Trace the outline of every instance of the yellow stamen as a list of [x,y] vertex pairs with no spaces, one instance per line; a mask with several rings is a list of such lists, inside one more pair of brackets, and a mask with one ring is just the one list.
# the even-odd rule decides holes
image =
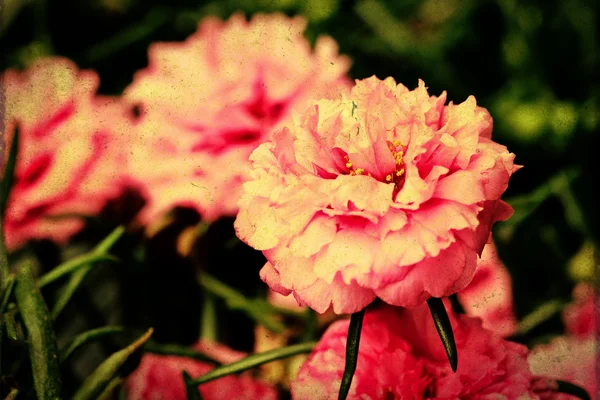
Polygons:
[[355,170],[356,174],[357,175],[361,175],[364,171],[364,169],[360,168],[359,168]]
[[352,167],[352,163],[350,162],[348,162],[345,164],[347,168],[351,168]]
[[385,179],[387,182],[391,182],[392,178],[392,177],[391,175],[387,175],[385,178]]
[[402,175],[402,173],[403,175],[405,171],[403,167],[401,170],[400,168],[400,170],[396,172],[396,176],[398,176],[398,177]]

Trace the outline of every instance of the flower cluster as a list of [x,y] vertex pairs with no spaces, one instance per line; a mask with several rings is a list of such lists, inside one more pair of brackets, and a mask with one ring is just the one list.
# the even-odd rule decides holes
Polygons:
[[[457,372],[453,373],[447,361],[445,352],[425,304],[415,308],[407,309],[385,306],[367,313],[364,318],[357,368],[350,389],[348,399],[455,399],[459,398],[480,399],[494,398],[513,399],[538,399],[533,391],[532,376],[527,363],[527,350],[524,346],[506,341],[481,327],[479,320],[462,315],[455,315],[448,309],[455,336],[459,359]],[[329,327],[292,384],[293,399],[333,399],[337,396],[343,371],[347,333],[349,321],[337,321]]]
[[465,287],[473,277],[478,257],[489,237],[492,224],[511,216],[512,210],[500,197],[507,187],[509,178],[518,168],[513,162],[514,154],[491,140],[492,121],[488,111],[477,106],[473,97],[458,105],[446,104],[446,94],[430,97],[423,82],[413,91],[389,78],[382,81],[374,77],[356,82],[349,95],[333,100],[315,101],[251,155],[252,179],[245,184],[235,225],[238,236],[254,248],[262,250],[268,261],[260,276],[272,289],[284,294],[292,293],[298,301],[322,313],[330,307],[338,314],[360,311],[376,297],[396,306],[415,306],[430,297],[447,296]]

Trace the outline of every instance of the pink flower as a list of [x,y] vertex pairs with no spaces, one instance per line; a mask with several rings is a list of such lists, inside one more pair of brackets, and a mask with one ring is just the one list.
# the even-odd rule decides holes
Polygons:
[[[506,341],[481,327],[479,320],[465,316],[455,316],[447,306],[455,334],[459,358],[457,373],[452,372],[427,307],[425,303],[417,308],[407,309],[386,306],[367,313],[363,324],[357,368],[350,389],[348,399],[513,399],[536,398],[531,389],[531,376],[527,363],[527,350],[524,346]],[[294,399],[336,399],[344,368],[346,339],[349,322],[345,320],[334,323],[325,333],[301,369],[291,388]]]
[[[330,37],[319,37],[313,52],[303,34],[307,22],[300,18],[289,18],[280,14],[270,15],[258,14],[249,22],[241,15],[234,15],[226,23],[213,18],[204,19],[195,33],[182,43],[156,43],[149,48],[149,66],[135,75],[134,83],[124,92],[128,102],[141,106],[143,117],[137,128],[138,144],[132,150],[131,174],[141,182],[149,203],[141,218],[147,221],[177,205],[195,207],[208,222],[224,215],[236,215],[242,182],[246,179],[248,156],[290,113],[293,108],[304,105],[308,99],[326,97],[349,88],[350,83],[345,74],[349,67],[348,58],[337,55],[337,45]],[[160,164],[147,161],[150,159],[162,160]]]
[[[595,293],[593,286],[585,283],[579,283],[575,288],[573,295],[574,299],[573,303],[566,307],[563,313],[563,317],[567,330],[567,335],[556,337],[549,343],[536,346],[532,351],[529,357],[529,362],[532,372],[536,375],[541,377],[557,379],[573,383],[586,389],[593,399],[597,399],[597,357],[598,351],[597,346],[596,307],[594,307]],[[548,390],[544,397],[556,400],[568,400],[573,397],[566,395],[557,395]]]
[[3,150],[5,161],[17,124],[20,130],[20,142],[15,174],[15,182],[10,195],[4,228],[6,233],[7,246],[12,250],[32,238],[48,238],[61,242],[65,240],[82,226],[80,219],[47,220],[50,215],[70,213],[93,214],[99,212],[106,200],[119,194],[120,173],[126,165],[122,136],[124,132],[116,130],[120,119],[124,117],[120,104],[114,99],[94,96],[100,81],[94,71],[81,71],[69,60],[62,58],[47,58],[38,60],[24,72],[8,69],[1,79],[6,92],[6,146]]
[[[126,387],[129,400],[186,400],[186,392],[182,376],[182,371],[187,371],[193,378],[205,374],[214,368],[209,364],[182,357],[145,354],[138,368],[127,378]],[[248,375],[235,376],[230,375],[198,386],[204,400],[219,400],[244,399],[248,400],[263,399],[273,400],[277,398],[277,392],[273,387],[253,379]],[[200,343],[193,347],[224,363],[234,362],[244,357],[244,353],[237,352],[217,343]]]
[[[587,390],[592,399],[597,399],[596,367],[597,341],[593,336],[584,339],[571,336],[561,336],[553,339],[550,343],[536,346],[529,355],[529,364],[533,374],[542,377],[563,380],[577,385]],[[541,397],[556,400],[569,400],[574,398],[568,395],[558,395],[550,391],[540,392]]]
[[517,322],[513,307],[512,284],[510,274],[499,258],[494,243],[490,242],[485,246],[474,277],[470,284],[464,289],[458,293],[458,297],[467,315],[482,319],[483,327],[505,337],[515,334]]
[[571,304],[567,306],[563,312],[563,319],[566,326],[567,332],[571,335],[579,337],[584,337],[593,336],[599,328],[596,324],[597,314],[599,309],[595,305],[596,296],[594,287],[591,284],[581,283],[574,288],[573,295],[574,300]]
[[510,175],[519,168],[513,164],[514,154],[491,140],[492,120],[487,110],[476,106],[473,96],[460,105],[445,104],[445,92],[439,97],[429,96],[423,82],[412,92],[389,77],[384,81],[373,77],[357,82],[350,95],[340,99],[316,101],[275,134],[270,141],[258,147],[251,156],[252,179],[245,184],[235,228],[239,238],[264,253],[268,261],[260,276],[274,290],[284,294],[293,293],[300,304],[306,304],[321,313],[332,306],[335,313],[351,313],[362,309],[377,296],[393,305],[414,306],[429,298],[450,295],[465,287],[474,275],[477,259],[489,237],[491,225],[496,221],[508,218],[513,210],[499,198],[507,187]]

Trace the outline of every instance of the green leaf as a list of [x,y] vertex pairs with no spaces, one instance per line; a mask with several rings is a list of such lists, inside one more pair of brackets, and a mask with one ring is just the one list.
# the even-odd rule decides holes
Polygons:
[[64,362],[67,359],[78,349],[82,346],[91,341],[99,339],[103,337],[117,333],[120,333],[124,331],[124,328],[119,326],[107,326],[99,328],[90,330],[80,334],[72,340],[60,351],[59,355],[59,359],[60,363]]
[[348,330],[346,349],[346,354],[345,365],[338,397],[338,400],[345,400],[349,392],[352,381],[356,368],[358,360],[359,348],[363,320],[366,308],[365,308],[360,311],[351,315],[351,318]]
[[19,127],[17,126],[14,133],[8,157],[1,182],[0,183],[0,219],[4,220],[4,217],[9,196],[11,190],[14,182],[16,164],[19,148],[19,142],[20,136]]
[[[62,289],[58,299],[52,308],[51,314],[53,320],[55,320],[67,304],[87,274],[92,269],[90,264],[78,268],[72,275],[70,279]],[[120,237],[124,234],[125,230],[124,226],[119,226],[91,251],[90,254],[105,255]]]
[[196,360],[210,363],[216,365],[221,365],[222,363],[207,355],[189,348],[189,347],[172,344],[159,344],[149,341],[145,346],[145,351],[151,353],[165,355],[170,355],[190,358]]
[[15,296],[20,313],[27,335],[28,346],[34,384],[37,396],[39,400],[54,399],[59,399],[61,394],[61,385],[56,342],[55,337],[47,307],[38,288],[36,287],[32,273],[30,264],[26,263],[16,270]]
[[113,354],[109,357],[89,376],[84,381],[73,397],[73,400],[89,400],[96,399],[108,386],[120,368],[132,354],[148,340],[154,331],[151,327],[147,332],[125,348]]
[[40,277],[37,282],[39,289],[80,268],[100,262],[109,261],[118,262],[119,259],[110,255],[104,254],[97,254],[91,252],[76,257],[61,264],[46,274]]
[[186,372],[188,371],[183,371],[182,374],[186,390],[187,400],[202,400],[202,396],[201,395],[197,384],[193,384],[191,376]]
[[432,297],[427,300],[428,305],[434,321],[435,325],[448,357],[453,372],[456,372],[458,361],[458,355],[452,328],[449,318],[441,298],[436,298]]
[[308,342],[280,348],[260,353],[253,354],[243,359],[236,362],[218,367],[199,377],[188,382],[189,385],[197,385],[208,382],[221,377],[242,372],[267,363],[299,354],[309,353],[316,344],[316,342]]
[[571,395],[579,398],[583,400],[591,400],[590,396],[586,390],[576,385],[566,381],[556,380],[557,388],[557,392]]

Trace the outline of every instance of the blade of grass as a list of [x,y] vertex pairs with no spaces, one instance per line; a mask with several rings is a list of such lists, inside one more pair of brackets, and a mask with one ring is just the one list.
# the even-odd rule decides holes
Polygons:
[[[67,304],[87,274],[91,269],[91,265],[87,265],[79,268],[72,274],[70,280],[65,285],[61,291],[58,299],[52,308],[51,315],[53,320],[55,320]],[[125,230],[124,226],[119,226],[91,251],[92,254],[101,255],[105,255],[120,237],[124,234]]]
[[198,351],[191,349],[187,347],[178,345],[170,344],[159,344],[149,341],[144,347],[144,351],[151,353],[165,355],[170,355],[190,358],[196,360],[210,363],[216,365],[221,365],[222,363],[207,355]]
[[128,358],[149,339],[153,332],[151,327],[147,332],[128,346],[121,350],[114,353],[101,363],[91,375],[86,378],[73,397],[73,400],[89,400],[96,399],[108,386],[121,366],[125,363]]
[[41,288],[80,268],[100,262],[109,261],[118,262],[120,259],[107,254],[97,254],[93,253],[88,253],[78,256],[59,265],[39,278],[37,282],[38,287]]
[[35,389],[38,399],[42,400],[51,399],[59,399],[61,395],[60,369],[58,363],[56,340],[46,305],[39,290],[36,286],[29,262],[17,269],[15,289],[15,296],[20,313],[27,336],[30,361]]
[[189,385],[197,385],[208,382],[221,377],[242,372],[267,363],[277,360],[290,357],[299,354],[310,353],[317,342],[306,342],[298,344],[251,355],[239,361],[216,368],[207,373],[188,382]]

